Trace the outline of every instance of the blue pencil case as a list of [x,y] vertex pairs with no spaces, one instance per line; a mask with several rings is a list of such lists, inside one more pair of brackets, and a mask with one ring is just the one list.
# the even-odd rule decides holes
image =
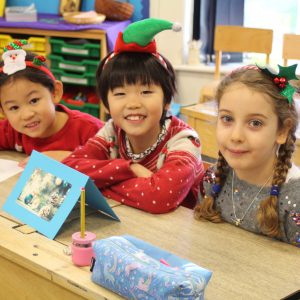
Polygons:
[[204,299],[204,294],[205,288],[211,278],[212,272],[177,256],[134,237],[125,235],[127,236],[114,236],[109,238],[96,241],[93,246],[95,254],[95,260],[92,269],[92,281],[128,299],[137,299],[160,300],[169,299],[200,300]]

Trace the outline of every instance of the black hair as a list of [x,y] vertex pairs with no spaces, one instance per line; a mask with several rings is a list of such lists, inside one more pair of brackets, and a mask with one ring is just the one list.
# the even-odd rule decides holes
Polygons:
[[[32,82],[41,84],[42,85],[48,89],[52,93],[54,90],[54,83],[52,79],[44,72],[38,69],[30,67],[26,67],[26,68],[15,73],[10,75],[8,75],[2,72],[0,72],[0,88],[7,83],[20,78],[24,78]],[[25,59],[27,61],[33,61],[34,57],[38,55],[35,54],[27,51]],[[48,70],[49,68],[46,63],[42,62],[42,66],[46,67]],[[3,67],[4,63],[3,59],[0,63],[0,67]]]
[[[111,54],[109,54],[103,59],[99,65],[96,73],[97,89],[99,95],[105,107],[109,110],[108,100],[107,98],[109,90],[128,84],[130,85],[139,83],[145,85],[155,84],[161,86],[164,96],[164,105],[171,103],[172,100],[176,91],[176,82],[174,69],[169,61],[163,57],[167,66],[167,70],[155,56],[149,53],[133,52],[122,52],[113,57],[106,63],[107,58]],[[166,112],[164,112],[161,122],[165,119]]]

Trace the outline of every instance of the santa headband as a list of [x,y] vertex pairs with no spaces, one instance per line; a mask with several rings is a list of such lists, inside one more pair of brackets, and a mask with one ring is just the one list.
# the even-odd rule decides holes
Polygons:
[[125,29],[123,33],[119,32],[115,45],[114,50],[107,58],[103,66],[113,57],[118,54],[122,52],[136,52],[149,53],[155,56],[163,66],[167,69],[167,65],[165,61],[161,55],[157,52],[156,45],[154,38],[156,34],[164,30],[169,30],[171,29],[176,32],[181,30],[181,25],[177,23],[173,23],[169,21],[165,20],[152,18],[148,18],[131,24]]
[[0,69],[0,73],[4,73],[8,75],[12,75],[21,70],[25,69],[28,67],[35,68],[43,72],[49,76],[55,82],[55,77],[48,68],[41,64],[46,60],[44,56],[35,56],[33,61],[25,61],[26,56],[26,52],[21,47],[28,44],[27,40],[15,40],[5,47],[2,57],[4,64]]

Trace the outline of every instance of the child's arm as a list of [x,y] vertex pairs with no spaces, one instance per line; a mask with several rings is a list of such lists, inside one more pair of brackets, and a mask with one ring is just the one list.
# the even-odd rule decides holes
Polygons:
[[147,178],[152,176],[153,172],[152,172],[145,167],[140,164],[136,163],[132,163],[130,166],[130,168],[137,177],[143,177]]
[[132,162],[121,158],[110,159],[110,153],[111,149],[108,142],[99,135],[94,138],[90,139],[84,147],[80,147],[62,162],[86,174],[91,177],[98,188],[100,188],[105,196],[137,208],[154,213],[162,213],[170,211],[177,207],[186,197],[191,190],[196,194],[198,190],[200,180],[204,172],[200,154],[200,144],[197,140],[197,136],[193,131],[189,130],[181,133],[173,137],[174,141],[169,141],[168,144],[169,153],[161,153],[158,161],[160,161],[157,172],[155,164],[152,171],[138,164],[132,164]]
[[182,153],[177,152],[169,155],[161,169],[154,173],[149,178],[141,177],[132,178],[114,185],[113,185],[101,190],[106,197],[114,199],[128,205],[153,213],[165,213],[177,208],[186,197],[194,185],[199,185],[199,182],[203,174],[203,166],[201,160],[194,157],[188,153],[180,152]]
[[120,158],[110,159],[110,153],[111,149],[109,143],[104,139],[98,136],[94,136],[96,137],[89,139],[89,141],[83,146],[78,147],[70,156],[63,160],[63,163],[91,177],[98,188],[103,188],[120,182],[136,176],[134,172],[130,169],[131,161],[126,160]]

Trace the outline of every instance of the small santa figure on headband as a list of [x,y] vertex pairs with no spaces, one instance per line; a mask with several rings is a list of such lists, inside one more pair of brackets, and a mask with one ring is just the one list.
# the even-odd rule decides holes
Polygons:
[[24,40],[14,40],[16,41],[10,43],[7,47],[4,48],[4,53],[2,56],[2,58],[4,62],[3,72],[8,75],[14,74],[16,72],[22,70],[26,68],[25,57],[26,57],[26,53],[22,48],[22,46],[26,45],[28,41]]

